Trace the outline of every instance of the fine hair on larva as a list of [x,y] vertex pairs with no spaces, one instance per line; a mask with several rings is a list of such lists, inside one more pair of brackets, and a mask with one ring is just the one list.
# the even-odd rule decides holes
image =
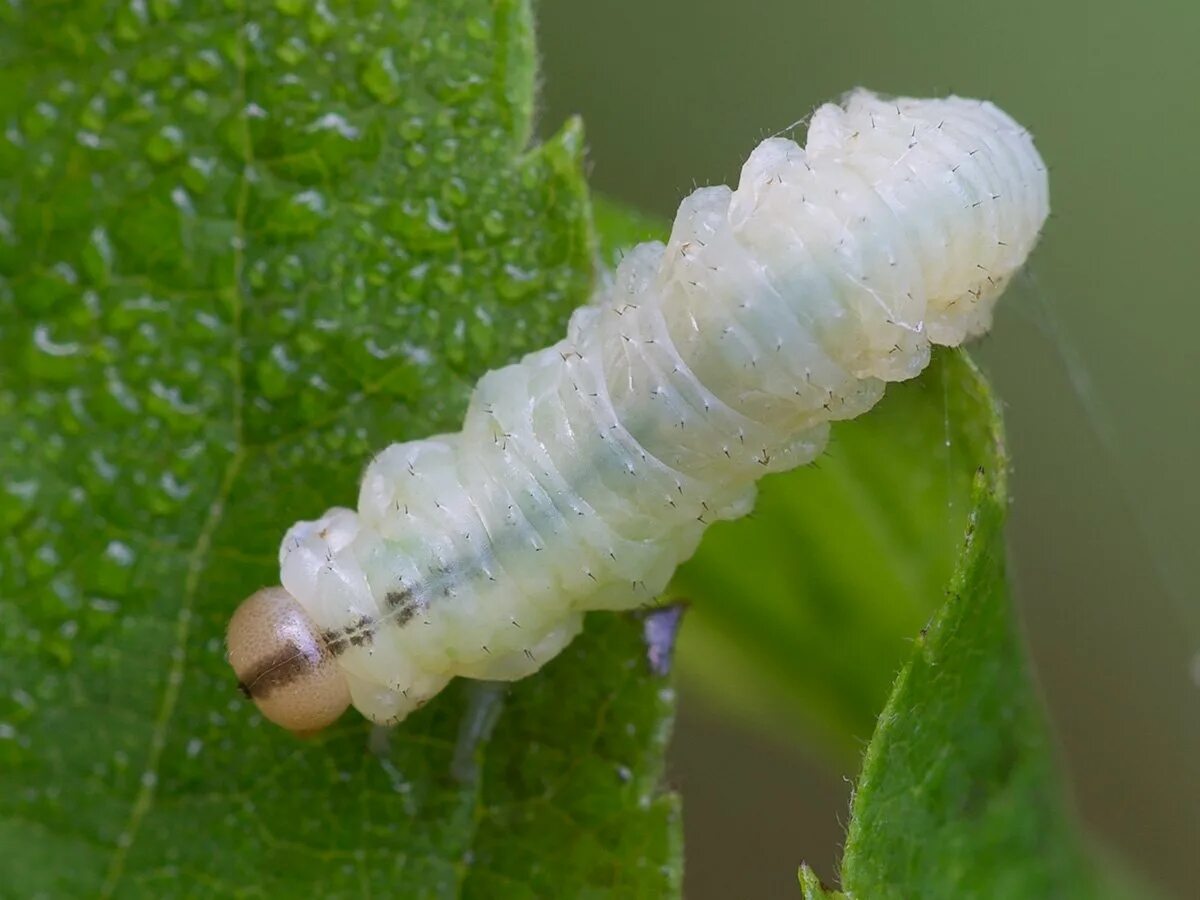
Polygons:
[[259,590],[242,604],[228,626],[228,656],[243,689],[267,718],[300,733],[325,727],[351,704],[375,722],[396,723],[439,692],[452,677],[511,681],[533,673],[562,650],[580,630],[584,611],[629,609],[653,602],[710,523],[749,512],[759,477],[809,463],[824,449],[830,421],[856,417],[878,402],[886,383],[912,378],[926,367],[932,344],[954,346],[989,329],[995,300],[1031,252],[1048,212],[1047,173],[1028,132],[990,102],[967,99],[886,99],[860,89],[812,114],[805,147],[782,137],[767,138],[748,156],[736,188],[702,187],[682,201],[668,243],[643,243],[623,258],[611,282],[571,317],[565,339],[479,379],[460,432],[387,446],[365,469],[356,510],[337,507],[288,529],[280,549],[280,585]]

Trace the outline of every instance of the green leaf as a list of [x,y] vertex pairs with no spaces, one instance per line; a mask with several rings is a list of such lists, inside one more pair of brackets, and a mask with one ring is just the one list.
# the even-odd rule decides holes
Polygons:
[[16,896],[668,896],[679,891],[678,805],[657,791],[671,711],[669,690],[647,672],[636,622],[599,615],[564,656],[513,689],[493,731],[455,749],[459,737],[490,717],[457,685],[382,742],[352,716],[322,738],[302,743],[264,722],[237,694],[222,652],[223,626],[242,596],[277,579],[276,546],[288,524],[354,498],[362,465],[386,443],[457,427],[471,386],[482,372],[561,336],[567,314],[588,295],[593,248],[577,124],[528,152],[534,72],[530,10],[518,0],[233,3],[83,3],[62,6],[4,5],[0,17],[0,527],[0,883]]
[[1041,709],[1028,674],[1009,599],[1005,571],[1006,459],[998,409],[985,382],[963,354],[943,357],[964,454],[979,465],[972,481],[970,511],[945,605],[918,637],[912,657],[899,676],[870,743],[856,787],[841,874],[843,888],[850,896],[877,898],[952,898],[1101,897],[1101,884],[1063,802]]
[[849,900],[843,893],[831,891],[824,886],[816,875],[807,865],[803,865],[799,872],[799,879],[803,900]]

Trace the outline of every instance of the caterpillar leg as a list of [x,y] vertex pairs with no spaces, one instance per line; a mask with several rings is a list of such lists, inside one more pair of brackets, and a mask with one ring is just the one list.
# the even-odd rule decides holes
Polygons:
[[468,690],[468,705],[460,725],[450,772],[460,783],[473,784],[478,776],[477,750],[488,740],[500,716],[509,687],[507,683],[491,681],[472,682]]

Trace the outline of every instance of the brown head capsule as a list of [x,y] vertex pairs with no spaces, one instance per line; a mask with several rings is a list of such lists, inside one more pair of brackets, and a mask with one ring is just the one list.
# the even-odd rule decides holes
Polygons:
[[350,704],[351,699],[346,679],[328,649],[315,624],[296,600],[283,587],[262,588],[242,602],[229,623],[226,639],[229,660],[239,680],[239,688],[252,699],[266,718],[294,732],[309,733],[323,728],[335,721]]

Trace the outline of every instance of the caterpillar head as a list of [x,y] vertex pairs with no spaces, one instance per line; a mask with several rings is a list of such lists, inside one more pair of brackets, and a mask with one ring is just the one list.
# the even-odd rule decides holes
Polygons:
[[226,636],[228,659],[238,677],[240,689],[252,700],[267,719],[296,733],[305,734],[320,730],[335,721],[350,704],[351,699],[346,678],[330,652],[317,626],[293,596],[283,588],[278,586],[261,589],[242,602],[231,619]]

